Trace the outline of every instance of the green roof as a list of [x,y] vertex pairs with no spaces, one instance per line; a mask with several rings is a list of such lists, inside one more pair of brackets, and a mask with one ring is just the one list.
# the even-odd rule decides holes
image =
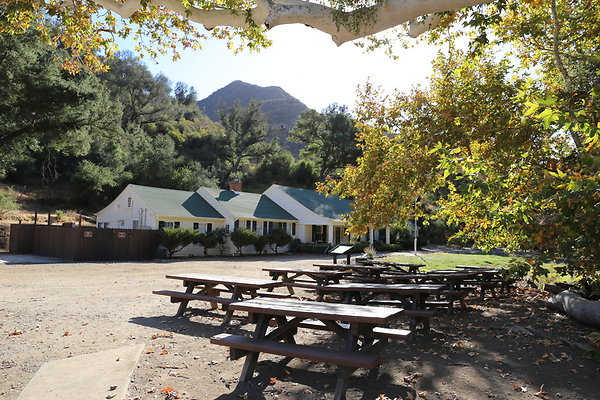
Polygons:
[[204,218],[223,219],[225,218],[209,204],[196,192],[159,188],[136,185],[131,186],[157,215],[180,217],[189,217]]
[[325,218],[336,220],[342,220],[342,215],[350,213],[352,210],[350,200],[342,199],[334,195],[326,196],[315,191],[304,189],[275,185],[277,187],[304,206],[315,213]]
[[245,192],[237,192],[229,190],[223,190],[207,188],[203,188],[223,206],[231,212],[236,218],[255,219],[289,220],[293,221],[298,220],[279,206],[265,195]]

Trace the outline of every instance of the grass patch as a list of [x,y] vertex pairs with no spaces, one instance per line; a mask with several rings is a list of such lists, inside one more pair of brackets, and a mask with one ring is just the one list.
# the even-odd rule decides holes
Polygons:
[[483,254],[467,254],[438,252],[426,253],[416,256],[406,256],[400,255],[387,257],[386,261],[405,263],[421,263],[426,265],[426,270],[442,269],[453,268],[457,265],[467,265],[493,267],[502,267],[507,266],[510,261],[514,259],[523,259],[522,257],[514,256],[507,256]]

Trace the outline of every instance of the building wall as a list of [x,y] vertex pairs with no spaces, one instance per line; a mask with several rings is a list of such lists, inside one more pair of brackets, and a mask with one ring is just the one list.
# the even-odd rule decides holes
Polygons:
[[131,187],[126,187],[112,203],[97,214],[97,228],[142,229],[158,229],[155,220],[155,216],[140,196]]

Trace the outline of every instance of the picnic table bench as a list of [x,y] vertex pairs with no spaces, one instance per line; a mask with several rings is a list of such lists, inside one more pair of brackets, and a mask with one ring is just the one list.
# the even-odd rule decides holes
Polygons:
[[[230,358],[234,360],[246,356],[245,362],[239,379],[241,383],[252,378],[260,353],[267,353],[289,357],[330,363],[338,366],[338,375],[334,400],[344,400],[348,379],[355,370],[362,367],[376,372],[381,359],[377,353],[389,339],[405,340],[410,337],[410,332],[403,330],[389,329],[382,326],[401,316],[403,309],[371,307],[349,304],[329,303],[270,298],[257,298],[232,304],[231,308],[238,311],[246,311],[256,319],[256,328],[252,337],[224,333],[210,338],[211,343],[230,347]],[[295,338],[299,328],[333,330],[343,342],[342,349],[332,349],[319,346],[297,344]],[[270,323],[274,319],[276,326],[270,329]]]
[[[179,274],[166,275],[166,278],[179,280],[183,281],[183,285],[186,289],[185,292],[174,291],[170,290],[154,290],[153,294],[169,296],[172,303],[180,303],[178,310],[176,315],[180,316],[184,314],[188,306],[189,301],[194,300],[209,302],[212,308],[217,308],[217,304],[221,304],[223,309],[226,313],[223,324],[226,325],[230,322],[233,312],[228,305],[249,298],[260,296],[282,297],[287,297],[290,295],[273,292],[274,287],[281,286],[281,283],[266,279],[261,279],[191,273],[185,273]],[[222,292],[231,293],[229,297],[220,296]]]

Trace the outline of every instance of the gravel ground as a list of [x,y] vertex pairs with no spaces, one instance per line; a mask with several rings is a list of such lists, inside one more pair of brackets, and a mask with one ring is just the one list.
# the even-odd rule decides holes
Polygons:
[[[131,263],[67,263],[36,265],[0,265],[0,400],[14,400],[42,364],[47,361],[96,352],[134,343],[144,343],[145,349],[129,385],[129,399],[270,399],[332,399],[335,386],[335,367],[296,359],[284,365],[282,357],[261,355],[255,379],[247,383],[236,383],[244,360],[228,361],[228,349],[210,344],[208,338],[224,330],[236,333],[250,333],[254,327],[237,314],[229,328],[220,327],[224,313],[220,310],[208,310],[205,303],[195,303],[198,308],[180,318],[174,317],[177,306],[164,297],[150,294],[155,289],[181,290],[181,282],[164,279],[166,273],[198,272],[253,277],[265,277],[262,267],[308,267],[314,262],[330,261],[330,256],[266,256]],[[382,351],[383,361],[378,375],[375,379],[359,369],[353,376],[347,396],[348,400],[363,399],[561,399],[600,400],[600,364],[564,342],[590,343],[588,337],[592,331],[538,305],[545,293],[522,287],[510,295],[483,301],[474,296],[468,299],[469,308],[450,315],[444,313],[432,319],[432,333],[418,335],[413,343],[391,343]],[[305,343],[328,342],[332,334],[301,329],[298,340]],[[300,297],[314,299],[315,293],[303,292]],[[534,336],[526,335],[523,327],[533,328]]]

